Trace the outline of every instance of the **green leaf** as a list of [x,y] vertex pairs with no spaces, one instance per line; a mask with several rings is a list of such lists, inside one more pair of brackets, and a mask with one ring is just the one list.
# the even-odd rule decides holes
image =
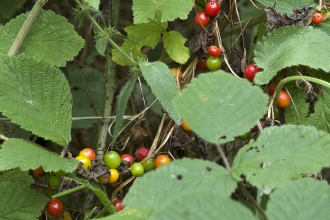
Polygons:
[[321,181],[315,180],[311,178],[303,178],[298,180],[289,182],[284,186],[278,189],[270,195],[270,199],[267,207],[266,214],[269,220],[294,220],[299,219],[299,220],[322,219],[328,219],[330,214],[330,210],[326,204],[330,204],[330,188],[326,181]]
[[[205,74],[201,74],[198,78],[194,78],[174,101],[175,108],[179,114],[199,136],[209,142],[217,144],[226,143],[233,140],[236,136],[241,135],[249,131],[266,112],[267,110],[268,97],[259,87],[253,86],[247,80],[243,80],[223,71],[216,71]],[[244,116],[248,113],[248,118]]]
[[276,2],[272,0],[258,0],[258,2],[259,2],[266,7],[274,7],[274,8],[282,13],[293,14],[292,8],[301,8],[305,6],[310,6],[315,4],[314,0],[277,0]]
[[19,124],[23,128],[31,131],[35,134],[64,146],[71,140],[71,111],[72,101],[69,84],[60,70],[43,61],[38,61],[24,56],[10,57],[0,54],[0,111],[15,123]]
[[169,115],[177,124],[180,124],[180,118],[174,108],[172,102],[179,93],[178,88],[176,84],[176,80],[173,74],[164,63],[156,61],[158,62],[148,62],[140,65],[141,70],[142,74],[155,95]]
[[16,168],[20,168],[21,170],[26,171],[30,169],[35,169],[41,166],[47,172],[62,170],[68,173],[72,172],[76,169],[78,165],[78,161],[73,159],[69,159],[63,158],[52,152],[46,150],[39,146],[34,143],[26,141],[21,139],[17,139],[11,138],[3,143],[0,152],[0,158],[1,156],[0,165],[0,170],[7,170]]
[[164,22],[169,21],[173,21],[178,18],[184,20],[187,18],[190,12],[194,5],[194,1],[188,0],[162,0],[158,1],[142,0],[133,0],[133,7],[132,7],[134,19],[134,24],[143,23],[147,23],[149,19],[154,19],[157,12],[161,11],[162,13],[161,21]]
[[[134,57],[145,57],[147,56],[140,51],[143,46],[150,46],[153,50],[157,44],[161,36],[161,33],[165,31],[167,27],[167,23],[163,23],[152,20],[146,24],[141,24],[129,26],[124,29],[127,33],[128,38],[124,40],[124,42],[121,47],[122,50]],[[112,49],[113,56],[113,60],[118,64],[123,66],[127,65],[131,65],[131,61],[126,58],[121,52],[116,49]]]
[[144,220],[148,219],[147,216],[144,215],[144,213],[137,209],[129,209],[125,208],[125,209],[113,215],[108,216],[103,218],[98,218],[98,220],[133,220],[131,219],[138,220]]
[[0,183],[5,182],[18,183],[21,185],[30,186],[34,181],[31,175],[30,174],[29,176],[27,171],[22,171],[18,169],[14,169],[14,170],[7,171],[0,175]]
[[172,59],[176,62],[182,64],[186,63],[190,56],[190,52],[189,48],[185,47],[184,44],[186,40],[179,32],[175,31],[172,31],[168,32],[164,32],[164,46],[171,59]]
[[305,65],[316,69],[320,68],[327,72],[330,71],[330,64],[327,59],[323,58],[328,56],[328,51],[330,51],[330,45],[323,43],[330,41],[330,36],[318,29],[315,29],[310,26],[305,28],[301,26],[296,27],[292,26],[277,29],[257,43],[256,48],[254,52],[256,56],[254,60],[259,67],[264,69],[262,72],[257,73],[254,80],[256,84],[266,84],[276,75],[278,71],[287,67],[298,65]]
[[97,11],[99,10],[100,2],[100,0],[83,0],[84,3],[86,3],[90,6]]
[[36,219],[40,216],[42,211],[49,200],[48,198],[41,194],[33,190],[28,186],[17,185],[10,182],[0,182],[0,219]]
[[[309,109],[309,103],[306,103],[305,100],[306,94],[304,90],[304,85],[305,84],[301,83],[298,89],[295,83],[290,83],[285,85],[289,92],[292,99],[291,105],[285,110],[285,117],[286,123],[290,124],[303,125],[308,125],[316,127],[318,130],[322,130],[330,133],[330,112],[328,108],[330,105],[330,88],[322,87],[321,93],[318,90],[318,88],[314,87],[314,91],[317,96],[318,100],[315,104],[314,108],[315,112],[308,117],[307,116]],[[327,73],[323,73],[327,76],[326,78],[330,79]],[[321,74],[318,74],[317,78],[321,78]]]
[[[197,202],[204,207],[209,206],[215,202],[202,197],[207,189],[211,192],[218,193],[216,197],[225,197],[229,199],[230,194],[233,192],[237,185],[236,181],[231,178],[227,170],[213,162],[194,159],[179,159],[167,165],[163,166],[152,172],[147,173],[137,179],[131,187],[129,192],[124,199],[124,204],[127,208],[138,209],[144,212],[146,216],[156,215],[151,219],[157,219],[166,213],[169,213],[169,209],[174,214],[181,210],[175,210],[176,206],[181,207],[184,203],[179,199],[184,197],[187,204],[181,211],[185,210],[193,215],[200,210],[195,207]],[[215,219],[213,218],[209,218],[205,217],[205,219]],[[170,219],[179,219],[177,218],[167,218]],[[206,214],[208,212],[202,212]]]
[[[78,53],[84,45],[84,40],[75,32],[72,24],[68,23],[67,18],[57,15],[51,11],[42,11],[27,34],[19,51],[19,53],[29,56],[34,56],[44,60],[56,66],[65,66],[67,61],[72,60]],[[0,42],[2,42],[0,48],[0,53],[7,54],[18,32],[22,26],[28,15],[28,13],[18,16],[2,27],[0,27]]]
[[291,180],[300,178],[302,174],[318,172],[324,167],[328,167],[330,163],[330,135],[313,127],[307,126],[283,125],[280,127],[270,127],[263,130],[258,138],[255,142],[252,141],[239,150],[232,167],[232,174],[234,178],[239,181],[242,174],[253,185],[259,188],[274,188],[282,185]]
[[134,76],[130,78],[121,89],[121,90],[118,96],[117,95],[115,114],[116,112],[116,120],[113,132],[113,136],[112,143],[116,143],[116,139],[119,133],[122,128],[123,118],[125,111],[127,107],[127,103],[129,98],[130,97],[133,90],[134,89],[137,77],[135,76]]
[[[16,11],[20,9],[20,7],[24,4],[26,0],[3,0],[1,1],[0,2],[0,18],[6,20],[4,21],[10,20]],[[5,21],[4,23],[6,23]]]
[[105,52],[108,42],[109,41],[105,38],[96,38],[96,49],[99,54],[103,56],[105,56]]

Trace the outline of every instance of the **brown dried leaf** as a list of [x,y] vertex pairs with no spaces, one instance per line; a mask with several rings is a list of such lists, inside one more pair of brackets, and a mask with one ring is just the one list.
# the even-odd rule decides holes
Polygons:
[[136,142],[140,142],[140,143],[144,141],[147,136],[148,138],[149,133],[142,128],[140,127],[132,127],[130,131],[131,136],[132,140],[132,141]]

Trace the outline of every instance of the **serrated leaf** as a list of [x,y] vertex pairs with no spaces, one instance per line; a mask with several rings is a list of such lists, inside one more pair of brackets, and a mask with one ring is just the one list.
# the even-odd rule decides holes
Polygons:
[[122,128],[123,118],[125,111],[127,107],[127,103],[129,98],[130,97],[133,90],[134,89],[137,77],[135,76],[134,76],[130,78],[121,89],[120,93],[119,94],[116,99],[116,107],[115,111],[116,115],[116,120],[115,125],[113,131],[113,136],[112,143],[114,144],[119,133]]
[[[230,176],[227,170],[220,166],[212,162],[194,159],[180,159],[159,168],[152,172],[147,173],[137,179],[131,187],[129,192],[125,197],[123,203],[128,208],[143,210],[144,213],[150,213],[151,211],[156,214],[155,218],[160,216],[169,210],[174,211],[174,206],[182,206],[183,204],[177,200],[182,196],[186,196],[187,209],[192,213],[199,210],[192,206],[189,208],[189,204],[196,204],[191,200],[198,200],[200,205],[211,205],[213,203],[203,199],[199,200],[199,197],[208,189],[212,192],[218,192],[220,197],[229,197],[236,187],[237,183]],[[171,201],[171,208],[166,205],[170,205],[168,201]],[[177,218],[168,218],[171,219],[179,219]]]
[[100,0],[83,0],[83,2],[87,3],[87,4],[97,11],[99,10]]
[[133,7],[132,7],[134,19],[134,24],[143,23],[147,23],[149,19],[154,19],[157,12],[161,11],[162,14],[161,19],[162,22],[173,21],[178,18],[185,20],[188,16],[189,12],[190,12],[194,5],[194,1],[188,0],[162,0],[158,1],[142,0],[133,0]]
[[129,209],[125,208],[125,209],[113,215],[108,216],[103,218],[98,218],[98,220],[134,220],[147,220],[148,218],[144,213],[137,209]]
[[71,109],[72,101],[69,84],[60,70],[43,61],[39,61],[24,56],[10,57],[0,54],[0,111],[15,123],[19,124],[23,128],[31,131],[35,134],[64,146],[71,140]]
[[284,68],[297,65],[305,65],[316,69],[320,68],[327,72],[330,71],[330,64],[327,59],[323,58],[328,56],[328,51],[330,51],[330,45],[322,42],[330,42],[330,36],[318,29],[315,29],[310,26],[305,28],[301,26],[296,27],[292,26],[277,29],[257,43],[256,47],[254,52],[256,56],[254,60],[259,67],[264,69],[262,72],[257,73],[254,80],[256,84],[266,84],[276,75],[278,71]]
[[284,186],[278,189],[270,195],[270,199],[267,205],[266,214],[269,220],[294,220],[299,219],[299,220],[322,219],[329,219],[330,211],[327,205],[330,203],[330,190],[329,186],[326,181],[321,181],[315,180],[311,178],[304,178],[299,180],[289,182]]
[[276,188],[291,180],[300,178],[302,174],[306,174],[318,172],[324,167],[330,166],[330,138],[329,134],[322,131],[318,131],[316,128],[308,126],[283,125],[280,127],[270,127],[263,130],[258,138],[255,142],[251,142],[240,149],[234,161],[232,168],[232,174],[235,179],[240,180],[242,174],[253,185],[259,188]]
[[293,14],[292,8],[301,8],[305,6],[310,6],[315,4],[314,1],[315,0],[278,0],[275,2],[272,0],[258,0],[258,2],[259,2],[266,7],[274,7],[274,8],[282,13]]
[[169,115],[177,124],[180,124],[181,120],[174,108],[172,102],[179,93],[178,88],[176,84],[176,80],[173,74],[164,63],[156,61],[158,62],[148,62],[140,65],[141,71],[143,76],[152,90],[155,95]]
[[16,168],[20,168],[21,170],[26,171],[30,169],[35,169],[41,166],[47,172],[62,170],[68,173],[73,172],[77,168],[78,164],[78,160],[64,158],[37,145],[31,142],[20,139],[11,138],[3,143],[0,152],[0,158],[1,156],[0,165],[0,170],[7,170]]
[[330,88],[322,87],[322,91],[320,92],[317,91],[318,89],[314,87],[314,91],[317,96],[318,100],[315,104],[314,108],[315,112],[311,114],[307,117],[309,109],[309,103],[305,103],[306,94],[304,90],[304,85],[300,84],[301,89],[296,87],[295,83],[286,84],[286,88],[287,88],[293,101],[289,107],[285,111],[285,117],[286,123],[290,124],[303,125],[308,125],[313,126],[320,130],[326,131],[326,132],[330,133],[330,112],[328,106],[330,106]]
[[49,199],[42,194],[38,193],[27,186],[17,185],[10,182],[0,182],[0,219],[36,219],[40,216],[42,211],[49,200]]
[[[201,74],[198,78],[194,78],[174,101],[174,106],[179,114],[199,136],[209,142],[218,144],[226,143],[233,140],[237,136],[245,133],[250,130],[265,113],[267,110],[268,96],[264,94],[260,88],[252,85],[247,80],[243,80],[223,71],[218,71],[205,74]],[[243,116],[248,112],[248,117]]]
[[[65,66],[66,62],[72,60],[78,53],[84,45],[84,40],[75,32],[72,24],[68,23],[67,18],[57,15],[51,11],[41,11],[38,17],[33,24],[33,25],[27,34],[19,51],[19,54],[23,54],[28,56],[37,57],[46,61],[55,66]],[[0,28],[0,42],[2,42],[0,48],[0,53],[7,54],[18,32],[19,31],[28,15],[28,13],[22,14],[13,19],[4,26]]]
[[105,52],[108,42],[109,41],[105,38],[97,38],[96,41],[96,46],[95,46],[97,51],[100,55],[105,56]]
[[[124,29],[127,33],[128,38],[124,40],[124,42],[121,47],[122,50],[128,54],[132,55],[134,57],[145,57],[147,56],[140,51],[143,46],[150,46],[153,50],[157,44],[161,36],[161,33],[165,31],[167,27],[167,23],[163,23],[152,20],[146,24],[141,24],[129,26]],[[123,66],[127,65],[131,65],[131,61],[126,58],[121,52],[116,49],[112,49],[113,56],[113,60],[118,64]]]
[[186,63],[190,56],[190,52],[189,48],[185,47],[184,44],[186,40],[179,32],[175,31],[171,31],[169,32],[164,32],[164,46],[171,59],[178,63],[182,64]]
[[13,170],[7,171],[0,175],[0,183],[5,182],[18,183],[21,185],[30,186],[34,181],[31,175],[30,174],[29,176],[27,171],[22,171],[19,169],[15,169]]

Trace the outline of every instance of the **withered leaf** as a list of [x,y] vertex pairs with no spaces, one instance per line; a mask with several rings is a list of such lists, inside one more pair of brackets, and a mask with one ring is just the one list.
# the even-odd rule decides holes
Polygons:
[[130,131],[130,132],[132,136],[131,136],[133,141],[139,142],[143,142],[146,137],[148,137],[149,133],[142,128],[140,127],[132,127]]

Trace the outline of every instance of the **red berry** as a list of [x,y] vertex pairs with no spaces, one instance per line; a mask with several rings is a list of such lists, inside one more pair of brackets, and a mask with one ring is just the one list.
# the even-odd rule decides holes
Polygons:
[[214,17],[218,15],[220,11],[220,4],[216,1],[210,1],[212,2],[208,2],[206,5],[205,10],[208,15]]
[[122,200],[118,199],[114,201],[113,204],[118,212],[122,210],[123,210],[124,207],[122,203]]
[[208,52],[210,56],[217,57],[220,55],[221,51],[219,47],[212,45],[208,48]]
[[51,199],[48,203],[46,207],[46,209],[49,215],[51,216],[55,216],[59,215],[62,211],[63,210],[63,206],[62,202],[58,199]]
[[315,12],[312,16],[312,21],[314,24],[318,24],[322,23],[322,22],[324,18],[322,13],[320,12]]
[[250,64],[245,68],[244,72],[245,78],[246,78],[251,82],[253,82],[254,78],[257,72],[258,73],[260,70],[260,68],[254,64]]
[[204,11],[198,13],[197,14],[194,19],[195,23],[200,27],[205,27],[209,25],[210,23],[210,19],[208,14]]
[[124,161],[128,162],[129,166],[127,167],[129,167],[134,163],[134,159],[132,155],[128,154],[124,154],[120,156],[121,160]]
[[268,87],[268,92],[269,96],[272,96],[275,92],[277,85],[277,83],[276,82],[272,82]]
[[139,148],[137,149],[135,155],[136,153],[136,157],[138,161],[142,161],[146,156],[147,158],[148,152],[149,154],[149,149],[144,147]]
[[206,64],[206,59],[200,59],[196,66],[199,70],[201,70],[205,71],[209,70]]

